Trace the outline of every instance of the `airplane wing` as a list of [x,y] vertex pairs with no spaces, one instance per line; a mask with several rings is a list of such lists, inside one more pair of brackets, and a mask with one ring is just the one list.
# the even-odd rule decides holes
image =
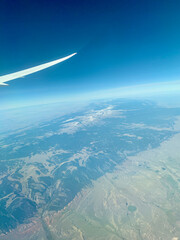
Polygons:
[[78,53],[74,53],[72,54],[67,56],[63,58],[43,64],[30,68],[24,70],[9,74],[2,76],[0,76],[0,86],[7,86],[6,82],[19,78],[29,75],[42,70],[50,67],[66,60],[70,58],[76,54]]

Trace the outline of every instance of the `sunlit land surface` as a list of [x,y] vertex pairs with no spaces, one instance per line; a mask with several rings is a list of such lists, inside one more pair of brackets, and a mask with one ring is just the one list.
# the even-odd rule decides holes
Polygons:
[[[179,146],[180,138],[180,107],[160,105],[151,100],[116,99],[112,100],[94,101],[92,103],[62,107],[64,105],[47,105],[3,111],[0,145],[0,239],[5,240],[38,239],[78,239],[86,240],[101,239],[113,240],[124,239],[145,239],[150,240],[170,239],[177,240],[180,235],[180,193],[179,189],[180,181],[180,150]],[[13,118],[13,123],[9,120]]]

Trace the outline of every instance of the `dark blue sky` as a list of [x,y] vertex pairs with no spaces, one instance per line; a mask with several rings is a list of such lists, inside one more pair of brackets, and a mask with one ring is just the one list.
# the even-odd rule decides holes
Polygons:
[[3,104],[32,102],[36,101],[40,98],[47,99],[47,102],[51,97],[58,96],[71,96],[74,94],[129,85],[144,83],[176,80],[180,79],[180,13],[179,15],[180,4],[180,0],[150,0],[123,0],[107,0],[83,0],[79,1],[75,0],[51,0],[1,0],[0,5],[0,75],[6,74],[20,70],[63,57],[77,51],[79,54],[68,61],[27,77],[9,82],[10,86],[1,88],[0,91],[0,99]]

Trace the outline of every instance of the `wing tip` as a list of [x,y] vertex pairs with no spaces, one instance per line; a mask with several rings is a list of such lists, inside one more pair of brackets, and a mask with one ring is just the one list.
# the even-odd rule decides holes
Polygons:
[[77,52],[74,53],[68,56],[70,56],[71,57],[77,54]]
[[4,83],[0,83],[0,87],[4,86],[8,86],[8,84]]

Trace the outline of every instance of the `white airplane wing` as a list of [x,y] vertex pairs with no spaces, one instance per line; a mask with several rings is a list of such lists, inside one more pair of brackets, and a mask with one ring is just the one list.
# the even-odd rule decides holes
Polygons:
[[43,64],[27,69],[13,73],[2,76],[0,76],[0,86],[7,86],[6,82],[19,78],[23,77],[28,75],[42,70],[50,67],[66,60],[70,58],[76,54],[78,53],[74,53],[72,54],[67,56],[63,58]]

